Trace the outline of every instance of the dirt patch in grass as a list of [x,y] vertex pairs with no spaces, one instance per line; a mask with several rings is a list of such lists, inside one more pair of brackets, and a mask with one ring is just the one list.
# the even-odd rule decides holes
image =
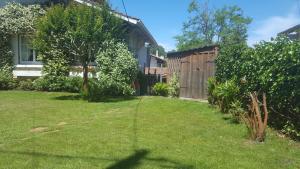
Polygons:
[[68,124],[65,122],[61,122],[56,125],[58,126],[63,126]]
[[43,132],[46,134],[49,133],[53,133],[60,132],[60,130],[49,130],[51,131],[47,131]]
[[33,128],[29,131],[32,133],[35,133],[44,132],[48,130],[48,127],[35,127],[37,128]]

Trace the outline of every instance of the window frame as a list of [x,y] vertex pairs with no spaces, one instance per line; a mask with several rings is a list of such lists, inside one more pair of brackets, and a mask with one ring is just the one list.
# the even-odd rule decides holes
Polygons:
[[37,61],[37,54],[36,50],[32,49],[33,51],[33,60],[31,61],[23,61],[22,58],[22,40],[25,38],[27,38],[28,41],[30,41],[30,37],[32,36],[28,35],[18,35],[18,49],[19,64],[26,65],[41,65],[42,63],[41,61]]

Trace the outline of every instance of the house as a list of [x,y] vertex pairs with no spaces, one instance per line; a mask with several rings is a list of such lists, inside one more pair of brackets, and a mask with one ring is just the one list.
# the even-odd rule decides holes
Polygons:
[[300,40],[300,24],[297,25],[288,29],[284,31],[279,33],[278,35],[285,35],[291,39],[292,40]]
[[167,54],[167,61],[168,69],[170,76],[177,74],[179,78],[180,88],[180,97],[186,98],[201,99],[207,99],[207,84],[208,78],[214,76],[215,72],[215,60],[217,56],[218,52],[218,46],[207,46],[205,47],[192,49],[183,51],[175,52],[171,52]]
[[[145,67],[149,67],[151,58],[149,52],[149,46],[157,46],[157,43],[149,31],[140,19],[133,17],[124,15],[124,14],[114,11],[111,12],[126,22],[128,27],[128,38],[127,40],[129,48],[134,54],[136,59],[138,60],[138,64],[141,71],[144,71]],[[37,58],[37,51],[32,49],[31,42],[27,36],[21,35],[14,35],[10,41],[12,50],[14,53],[14,61],[15,67],[13,73],[15,78],[31,78],[38,77],[42,75],[42,70],[43,64]],[[2,7],[6,4],[10,2],[16,2],[20,3],[24,5],[36,4],[47,5],[55,3],[68,3],[72,0],[1,0],[0,7]],[[71,76],[82,76],[81,69],[74,67],[70,73]],[[74,2],[90,6],[94,5],[92,1],[84,0],[73,0]]]
[[157,50],[156,55],[152,55],[151,53],[150,58],[151,56],[150,63],[150,67],[165,67],[166,63],[166,61],[163,57],[158,55],[158,51]]
[[166,82],[167,80],[167,76],[168,74],[166,66],[166,60],[158,55],[158,51],[156,51],[156,55],[150,55],[150,67],[146,67],[145,70],[145,74],[156,77],[152,85],[157,82]]

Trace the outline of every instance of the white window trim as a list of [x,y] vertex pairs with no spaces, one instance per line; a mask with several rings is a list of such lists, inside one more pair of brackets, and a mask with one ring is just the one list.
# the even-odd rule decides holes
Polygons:
[[18,38],[18,45],[19,53],[18,51],[19,55],[19,63],[22,65],[40,65],[43,63],[40,61],[36,61],[37,59],[36,51],[34,49],[33,52],[33,61],[22,61],[22,55],[21,57],[22,51],[22,46],[21,48],[22,42],[22,37],[28,37],[30,36],[23,35],[19,35]]

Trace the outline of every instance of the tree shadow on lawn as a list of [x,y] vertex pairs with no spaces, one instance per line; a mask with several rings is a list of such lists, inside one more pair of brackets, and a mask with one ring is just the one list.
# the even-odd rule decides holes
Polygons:
[[123,159],[103,158],[90,156],[79,156],[63,155],[51,154],[39,152],[14,151],[4,150],[0,150],[0,153],[7,154],[26,155],[34,157],[56,158],[62,159],[73,160],[79,160],[77,159],[85,160],[104,161],[111,162],[109,161],[115,162],[106,168],[107,169],[131,169],[143,164],[143,160],[153,163],[153,165],[162,167],[163,168],[191,169],[195,168],[193,166],[189,165],[182,164],[176,161],[167,159],[167,158],[162,157],[156,158],[148,158],[147,156],[149,155],[150,151],[145,149],[141,149],[136,151],[132,154],[128,156]]
[[52,98],[55,100],[84,100],[84,99],[81,95],[77,94],[76,95],[74,94],[70,95],[67,95],[59,96]]
[[[88,102],[95,103],[100,102],[107,103],[120,102],[132,100],[136,100],[139,98],[137,97],[131,96],[125,97],[121,97],[115,96],[117,97],[106,97],[100,98],[96,100],[90,101]],[[81,95],[79,94],[73,95],[75,94],[69,94],[71,95],[67,95],[55,97],[52,99],[57,100],[88,100]]]

